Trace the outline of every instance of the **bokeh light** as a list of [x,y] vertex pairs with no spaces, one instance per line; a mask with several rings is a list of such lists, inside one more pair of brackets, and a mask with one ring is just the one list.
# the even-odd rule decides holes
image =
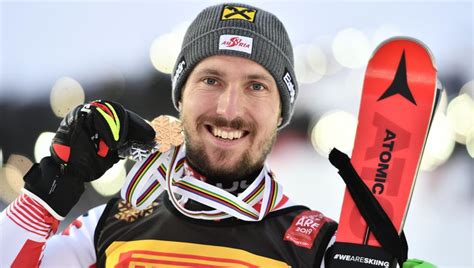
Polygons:
[[464,84],[460,90],[460,91],[459,95],[466,94],[470,96],[470,97],[474,99],[474,80],[472,80]]
[[34,149],[34,153],[35,161],[39,163],[42,158],[48,156],[50,156],[50,147],[52,140],[55,135],[55,133],[51,132],[42,132],[38,137],[35,144]]
[[6,164],[14,167],[19,170],[22,175],[26,174],[26,172],[30,169],[33,164],[31,160],[27,157],[22,155],[16,154],[11,154],[9,158],[8,159]]
[[187,22],[183,22],[176,27],[169,33],[164,34],[156,38],[152,43],[150,50],[150,59],[153,65],[157,70],[161,72],[170,74],[172,71],[180,51],[181,45],[183,41],[185,33],[187,26],[191,23]]
[[466,141],[466,148],[471,158],[474,158],[474,127],[471,127],[467,136]]
[[466,144],[466,138],[470,130],[474,125],[474,101],[468,94],[464,93],[455,98],[448,104],[447,111],[447,116],[453,124],[456,136],[456,141],[463,144]]
[[303,84],[309,84],[314,83],[318,81],[323,77],[326,72],[327,62],[326,56],[321,48],[313,44],[309,45],[300,45],[295,48],[295,71],[298,78],[298,83]]
[[422,170],[431,171],[437,167],[442,164],[449,158],[452,153],[454,149],[455,143],[455,135],[453,126],[450,120],[441,112],[437,112],[434,117],[426,143],[420,167]]
[[356,105],[350,105],[355,111],[353,112],[358,113],[363,89],[365,76],[365,72],[361,69],[355,69],[348,71],[344,78],[343,84],[346,92],[350,93],[350,96],[348,93],[349,98],[346,99],[347,102],[352,102]]
[[438,105],[436,109],[437,114],[438,112],[445,113],[448,105],[448,99],[446,90],[443,90],[441,93],[441,94]]
[[23,177],[24,175],[17,167],[10,165],[5,165],[4,170],[6,178],[5,178],[11,190],[13,190],[14,194],[19,194],[21,189],[24,185]]
[[12,202],[18,195],[20,191],[23,186],[23,176],[20,171],[16,167],[9,165],[5,165],[0,168],[0,199],[6,203]]
[[306,45],[308,44],[295,47],[295,69],[296,75],[298,79],[298,83],[303,84],[307,84],[314,83],[318,81],[325,75],[327,66],[327,61],[326,56],[322,49],[316,45]]
[[333,38],[330,36],[319,36],[311,42],[320,48],[324,54],[325,56],[325,70],[324,75],[328,76],[329,75],[333,75],[339,72],[343,68],[340,63],[336,60],[332,51],[332,46]]
[[1,168],[0,177],[0,196],[5,202],[9,202],[13,201],[20,192],[21,189],[24,185],[23,177],[33,164],[31,160],[26,157],[22,155],[16,154],[12,154],[8,159],[6,164]]
[[84,89],[82,87],[79,82],[72,78],[68,77],[62,77],[56,81],[51,91],[50,96],[50,103],[52,110],[56,116],[62,118],[74,108],[78,105],[84,103],[85,97]]
[[357,120],[355,116],[350,113],[343,111],[331,111],[324,114],[314,126],[311,132],[311,141],[313,146],[318,153],[325,157],[327,157],[332,148],[336,148],[343,152],[351,155],[354,142],[357,125]]
[[334,56],[339,63],[344,66],[350,68],[360,68],[366,66],[368,62],[371,52],[371,46],[368,38],[366,34],[356,29],[352,28],[348,28],[339,32],[334,39],[332,48]]
[[111,196],[117,193],[121,188],[124,182],[126,174],[125,164],[126,160],[121,160],[107,171],[98,179],[91,182],[92,187],[100,194],[103,196]]

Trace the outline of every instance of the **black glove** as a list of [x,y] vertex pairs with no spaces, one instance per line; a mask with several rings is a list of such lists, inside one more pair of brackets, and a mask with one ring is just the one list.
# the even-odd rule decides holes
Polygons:
[[35,164],[24,177],[26,192],[46,203],[52,209],[63,218],[77,202],[84,190],[83,183],[97,179],[102,175],[119,160],[118,152],[134,144],[153,147],[155,134],[152,127],[139,116],[132,112],[124,109],[120,104],[110,101],[103,101],[99,100],[83,105],[79,105],[62,120],[51,145],[51,157],[45,157],[39,164]]

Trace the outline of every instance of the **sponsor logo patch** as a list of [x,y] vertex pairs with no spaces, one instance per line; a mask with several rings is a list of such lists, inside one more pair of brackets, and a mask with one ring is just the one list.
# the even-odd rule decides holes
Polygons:
[[294,80],[291,75],[288,71],[289,70],[285,69],[285,72],[282,78],[284,81],[287,87],[289,94],[290,98],[290,102],[291,104],[294,102],[296,93],[295,89]]
[[219,50],[232,50],[244,52],[250,54],[252,53],[252,48],[253,40],[252,38],[238,35],[221,35],[219,39]]
[[331,221],[329,218],[327,218],[321,213],[317,211],[305,211],[296,216],[291,225],[287,230],[283,239],[292,242],[297,246],[306,248],[311,249],[314,243],[315,238],[325,223]]
[[250,22],[254,22],[255,16],[257,11],[254,9],[250,9],[245,7],[233,6],[225,6],[222,13],[221,18],[221,20],[234,20],[234,19],[247,21]]
[[361,256],[345,254],[335,254],[333,258],[335,260],[350,262],[354,262],[371,265],[372,266],[378,266],[386,268],[388,268],[390,264],[388,261],[380,260]]

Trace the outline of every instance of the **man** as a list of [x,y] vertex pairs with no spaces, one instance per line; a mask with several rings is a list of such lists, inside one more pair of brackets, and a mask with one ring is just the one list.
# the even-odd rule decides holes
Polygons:
[[[106,205],[95,208],[76,220],[60,235],[52,236],[57,229],[58,222],[64,218],[80,197],[84,188],[83,183],[98,178],[119,159],[119,152],[131,146],[145,147],[151,145],[155,133],[140,117],[124,109],[120,104],[108,101],[97,101],[79,106],[63,120],[51,147],[52,155],[35,164],[25,176],[25,188],[22,195],[1,214],[0,222],[2,251],[1,266],[26,267],[35,265],[70,267],[117,266],[218,267],[317,267],[323,264],[323,257],[337,226],[335,222],[318,212],[294,204],[285,196],[265,162],[279,130],[290,122],[298,90],[294,72],[292,46],[283,25],[273,14],[251,6],[239,4],[221,4],[202,10],[187,31],[172,77],[173,102],[180,113],[186,143],[165,152],[155,152],[135,165],[121,194],[126,200],[113,199]],[[152,198],[162,193],[158,199]]]

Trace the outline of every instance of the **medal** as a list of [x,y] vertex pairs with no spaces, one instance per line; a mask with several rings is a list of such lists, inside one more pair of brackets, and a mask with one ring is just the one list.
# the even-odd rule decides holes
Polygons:
[[162,115],[152,120],[151,124],[154,129],[156,133],[155,140],[159,146],[157,150],[163,153],[169,151],[173,145],[175,147],[181,145],[184,141],[184,136],[181,122],[177,118],[170,116],[166,115]]
[[119,156],[123,158],[130,157],[135,161],[142,161],[157,151],[161,153],[169,151],[173,146],[175,147],[181,145],[184,141],[184,136],[181,122],[177,118],[166,115],[162,115],[156,118],[149,124],[152,126],[156,133],[154,142],[150,144],[141,144],[134,142],[127,143],[121,148],[119,148]]

